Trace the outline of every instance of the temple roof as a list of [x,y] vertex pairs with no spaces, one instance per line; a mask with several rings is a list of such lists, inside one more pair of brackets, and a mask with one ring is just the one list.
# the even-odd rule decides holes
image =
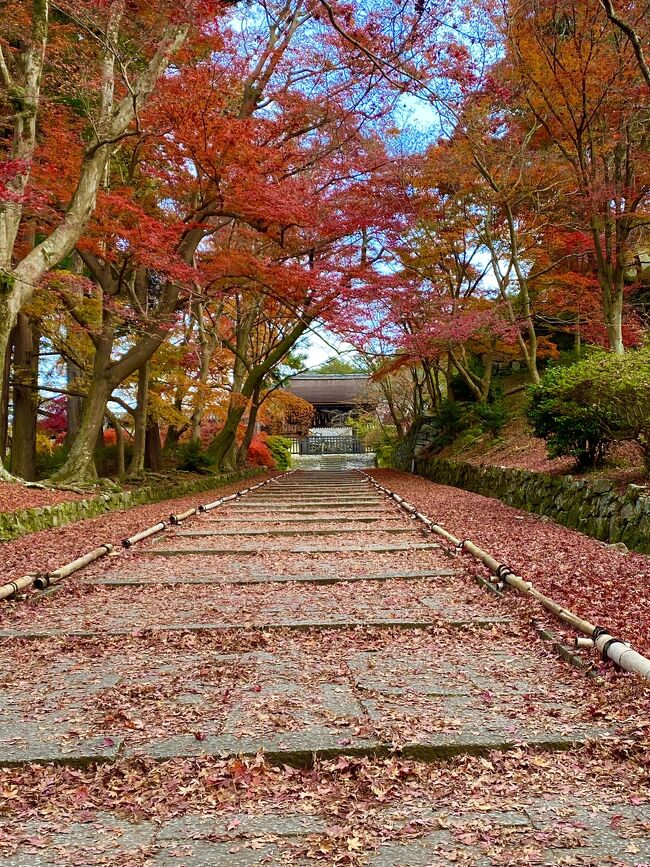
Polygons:
[[346,406],[375,402],[371,395],[370,388],[371,384],[370,377],[365,374],[299,374],[291,379],[287,387],[292,393],[304,399],[313,405]]

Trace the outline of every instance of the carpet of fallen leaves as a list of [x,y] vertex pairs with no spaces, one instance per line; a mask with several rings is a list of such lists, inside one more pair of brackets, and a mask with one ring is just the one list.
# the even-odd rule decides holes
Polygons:
[[[374,496],[385,507],[381,522],[364,527],[364,535],[313,536],[305,525],[297,537],[187,537],[173,531],[92,565],[51,594],[36,594],[1,606],[3,628],[87,630],[94,635],[3,640],[2,684],[5,718],[33,723],[46,748],[51,740],[66,751],[92,737],[123,747],[115,763],[81,768],[34,764],[0,770],[0,855],[44,856],[57,863],[133,867],[160,863],[160,845],[154,840],[128,851],[129,821],[158,828],[177,817],[219,820],[219,828],[175,838],[178,858],[204,842],[223,844],[245,863],[368,865],[382,846],[414,843],[440,831],[444,851],[426,864],[525,865],[549,863],[548,850],[562,850],[565,864],[618,864],[616,850],[605,863],[580,852],[589,833],[583,809],[604,820],[630,859],[650,829],[650,695],[636,679],[608,669],[601,683],[566,665],[530,629],[530,606],[513,593],[498,601],[470,581],[475,568],[469,557],[450,558],[441,547],[417,551],[292,553],[290,547],[422,543],[428,540],[393,504]],[[381,480],[459,536],[470,537],[557,597],[563,587],[570,603],[591,604],[587,581],[591,568],[647,578],[650,558],[621,554],[587,538],[485,498],[397,473],[379,473]],[[344,752],[361,738],[377,741],[396,749],[458,734],[498,733],[509,742],[585,732],[587,746],[555,754],[530,748],[423,764],[400,757],[370,759],[343,755],[308,769],[271,766],[262,755],[225,759],[223,753],[155,762],[145,754],[168,738],[186,738],[192,757],[223,735],[258,745],[305,732],[312,726],[329,732]],[[15,569],[56,566],[105,541],[114,542],[198,501],[194,495],[39,533],[4,546]],[[374,617],[424,619],[430,626],[418,629],[353,627],[301,630],[281,628],[284,620],[368,621]],[[355,578],[354,582],[317,585],[275,583],[227,584],[222,579],[313,574]],[[239,528],[243,509],[233,507],[189,520],[180,530]],[[317,820],[308,834],[274,834],[274,819],[289,815]],[[363,580],[376,573],[422,570],[453,574],[384,582]],[[151,552],[169,547],[225,548],[229,552],[160,557]],[[241,831],[250,817],[267,817],[266,831],[252,836]],[[157,585],[109,586],[95,582],[108,579],[162,581]],[[485,625],[451,626],[454,618],[493,620]],[[192,623],[232,626],[217,631],[191,631]],[[411,864],[408,849],[383,863]],[[393,522],[413,531],[390,537],[386,530]],[[175,576],[216,582],[169,585]],[[583,595],[569,582],[580,564]],[[83,844],[94,827],[103,845]],[[601,587],[595,601],[606,610],[606,594]],[[501,822],[505,810],[522,822]],[[320,530],[336,526],[321,520]]]
[[72,500],[83,499],[83,495],[68,491],[30,487],[20,484],[1,481],[0,486],[0,513],[10,513],[18,510],[34,508],[51,505]]
[[459,630],[442,622],[428,630],[375,629],[367,627],[336,632],[288,630],[205,634],[176,632],[12,642],[13,670],[2,676],[3,696],[14,712],[40,727],[40,746],[53,740],[66,749],[96,736],[112,745],[120,739],[128,749],[145,748],[169,737],[195,737],[197,750],[204,739],[228,733],[249,743],[325,726],[345,749],[352,738],[370,738],[396,746],[424,742],[438,734],[496,732],[517,744],[533,736],[551,739],[583,730],[589,738],[633,735],[650,715],[650,694],[643,695],[631,678],[613,678],[606,689],[558,659],[542,641],[531,647],[523,630],[509,625]]
[[[271,766],[260,756],[252,758],[175,760],[159,764],[149,760],[119,761],[114,765],[81,769],[35,766],[0,771],[0,788],[10,826],[0,831],[0,850],[9,855],[19,845],[60,857],[57,863],[70,864],[72,839],[54,849],[56,834],[79,822],[91,827],[101,815],[159,823],[174,817],[210,817],[224,821],[223,833],[207,836],[210,841],[224,840],[232,846],[231,852],[259,850],[271,841],[281,860],[260,859],[249,863],[365,865],[382,844],[414,842],[435,830],[447,830],[452,836],[435,864],[523,865],[557,863],[579,865],[618,864],[617,853],[597,862],[580,854],[586,832],[575,805],[585,805],[593,815],[605,814],[629,854],[639,850],[636,844],[648,834],[648,822],[629,822],[619,809],[639,810],[648,804],[648,743],[632,741],[612,747],[594,747],[554,755],[523,750],[483,757],[462,756],[442,764],[425,764],[397,759],[376,760],[343,756],[317,764],[311,771]],[[273,817],[289,813],[323,821],[320,832],[289,838],[273,834]],[[102,852],[87,852],[88,863],[133,866],[154,863],[155,849],[131,854],[126,861]],[[269,833],[244,840],[238,828],[252,817],[268,817]],[[522,818],[524,827],[501,825],[491,817],[505,810]],[[561,862],[544,860],[550,846],[562,850]],[[46,827],[37,837],[30,829],[30,820]]]
[[[650,654],[650,557],[632,552],[625,552],[535,515],[507,506],[498,500],[455,488],[436,484],[424,479],[393,470],[373,470],[372,474],[379,482],[418,507],[422,512],[459,538],[471,540],[558,602],[595,624],[605,626],[614,634],[633,643],[640,653]],[[459,563],[481,575],[481,569],[467,553]],[[529,613],[536,613],[534,603],[526,601]]]
[[[122,538],[129,536],[168,517],[170,513],[183,510],[250,486],[251,480],[243,480],[238,482],[209,491],[124,510],[111,512],[101,516],[60,527],[55,527],[27,535],[3,544],[2,549],[3,559],[2,582],[8,582],[30,571],[45,571],[54,569],[106,542],[118,545]],[[275,474],[266,474],[255,478],[254,483]],[[104,561],[101,568],[107,568]],[[73,499],[77,495],[69,494]]]
[[[484,600],[479,590],[471,585],[468,593],[461,583],[419,582],[393,579],[389,582],[367,582],[341,583],[323,586],[316,594],[312,585],[276,583],[241,585],[221,585],[217,590],[211,585],[187,585],[135,588],[94,587],[79,595],[57,593],[51,597],[33,596],[31,604],[4,605],[0,611],[0,626],[15,629],[61,629],[101,631],[115,629],[151,629],[171,624],[177,625],[202,623],[231,625],[238,627],[267,625],[273,627],[285,622],[347,622],[371,620],[401,620],[431,623],[441,616],[452,617],[459,620],[500,615],[494,606],[486,613]],[[454,593],[452,604],[448,595]]]

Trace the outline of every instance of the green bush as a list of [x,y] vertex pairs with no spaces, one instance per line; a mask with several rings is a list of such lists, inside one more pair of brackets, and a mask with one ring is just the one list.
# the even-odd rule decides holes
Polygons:
[[64,463],[68,455],[69,449],[64,445],[59,445],[50,450],[42,450],[37,448],[36,455],[36,479],[44,479],[48,478],[56,472]]
[[435,414],[432,424],[436,428],[437,432],[436,440],[441,447],[453,441],[453,439],[467,427],[467,405],[455,401],[443,400],[438,410]]
[[277,468],[283,471],[288,469],[291,465],[291,439],[277,435],[269,435],[266,440],[266,444],[271,452],[275,461]]
[[211,457],[203,448],[200,441],[190,441],[180,445],[177,450],[177,465],[179,469],[192,472],[202,473],[206,472],[211,463]]
[[592,466],[602,461],[613,441],[636,441],[644,454],[646,465],[650,470],[650,347],[638,350],[630,350],[623,355],[596,351],[577,364],[564,368],[553,367],[547,370],[540,385],[531,387],[527,415],[536,436],[546,439],[549,456],[573,455],[581,467]]
[[484,403],[476,405],[475,412],[480,424],[481,430],[494,436],[498,436],[501,432],[508,420],[508,413],[502,402],[495,402],[493,403]]
[[384,440],[377,445],[375,450],[377,466],[384,468],[389,468],[393,466],[395,449],[395,443],[387,440]]

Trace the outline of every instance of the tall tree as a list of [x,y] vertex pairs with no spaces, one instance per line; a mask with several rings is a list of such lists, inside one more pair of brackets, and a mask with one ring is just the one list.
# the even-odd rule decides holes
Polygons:
[[[143,2],[127,9],[125,0],[58,2],[54,16],[49,0],[13,2],[0,32],[0,77],[4,86],[3,100],[10,126],[2,173],[3,191],[0,212],[0,367],[6,355],[10,333],[22,309],[47,271],[71,253],[82,234],[95,207],[96,199],[110,156],[124,139],[141,129],[141,114],[163,73],[184,42],[193,23],[203,24],[209,5],[203,2],[160,2],[153,8]],[[43,239],[25,249],[20,240],[24,220],[31,217],[29,205],[34,203],[36,191],[31,186],[33,164],[39,155],[38,130],[44,123],[55,95],[78,106],[82,119],[73,157],[61,153],[71,194],[65,202],[51,204],[46,224],[38,227]],[[63,76],[50,72],[57,67],[53,53],[57,53],[64,73],[78,92],[67,89]]]
[[542,131],[537,142],[556,154],[574,186],[574,225],[589,229],[593,257],[601,291],[603,309],[610,349],[615,352],[624,352],[623,327],[626,271],[633,256],[631,241],[633,230],[638,226],[650,193],[650,177],[647,153],[648,90],[643,83],[633,48],[622,32],[612,30],[601,3],[596,0],[529,0],[508,6],[504,21],[507,53],[513,92],[513,111],[516,103]]

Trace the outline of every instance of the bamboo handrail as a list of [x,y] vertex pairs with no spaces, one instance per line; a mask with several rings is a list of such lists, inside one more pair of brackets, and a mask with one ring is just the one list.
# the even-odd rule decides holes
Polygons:
[[402,509],[425,525],[429,530],[452,544],[456,551],[466,551],[482,563],[505,584],[536,601],[570,627],[592,638],[595,647],[604,659],[609,659],[624,670],[638,674],[650,682],[650,660],[633,649],[629,643],[613,636],[608,629],[596,625],[572,612],[535,588],[533,584],[517,575],[508,567],[468,539],[460,540],[422,513],[396,493],[381,485],[369,473],[364,473],[375,487],[399,505]]

